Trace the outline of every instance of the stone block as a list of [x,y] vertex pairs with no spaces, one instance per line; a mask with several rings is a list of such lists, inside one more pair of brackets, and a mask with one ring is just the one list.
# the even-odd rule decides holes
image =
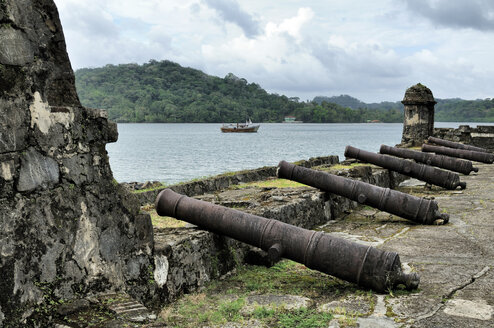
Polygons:
[[21,66],[33,61],[34,59],[34,53],[30,43],[26,35],[22,31],[16,30],[12,28],[4,28],[4,27],[0,29],[0,63],[7,65],[17,65]]
[[95,176],[94,169],[92,165],[93,160],[90,154],[78,154],[69,158],[63,159],[63,177],[68,180],[71,181],[77,185],[80,185],[84,183],[88,183],[93,181]]
[[23,101],[19,99],[14,101],[8,101],[1,99],[0,100],[0,154],[24,149],[26,144],[26,136],[28,132],[28,128],[26,122],[26,112],[23,106]]
[[17,191],[30,191],[39,188],[46,189],[49,185],[59,183],[59,167],[57,163],[54,159],[44,156],[39,153],[33,148],[28,148],[30,149],[21,156],[21,165],[19,179],[17,186]]
[[0,155],[0,199],[5,198],[11,198],[14,193],[14,182],[17,175],[16,169],[18,164],[18,158],[11,154]]

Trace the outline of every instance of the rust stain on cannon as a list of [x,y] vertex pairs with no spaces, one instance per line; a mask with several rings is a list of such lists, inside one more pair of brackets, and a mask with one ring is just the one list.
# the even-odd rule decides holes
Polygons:
[[466,144],[459,143],[430,136],[428,138],[428,142],[434,143],[434,144],[451,148],[468,150],[473,151],[479,152],[492,153],[487,149],[470,145]]
[[417,163],[407,160],[391,156],[374,153],[359,149],[351,146],[347,146],[344,155],[348,158],[353,158],[382,167],[429,183],[435,185],[448,189],[453,190],[459,186],[463,189],[467,187],[465,182],[461,182],[458,174],[448,171],[439,169],[428,165]]
[[308,230],[275,220],[254,215],[180,195],[169,189],[164,189],[158,196],[155,204],[157,213],[161,216],[169,216],[186,221],[212,232],[221,234],[260,248],[267,251],[272,260],[276,260],[282,257],[290,259],[303,264],[309,268],[314,269],[379,292],[386,292],[400,284],[405,285],[407,289],[417,289],[419,282],[419,277],[416,273],[407,274],[403,273],[398,253],[383,250],[353,242],[321,232]]
[[422,144],[422,152],[432,152],[438,154],[470,160],[491,164],[494,162],[494,154],[473,151],[469,150],[452,148],[440,146],[436,146],[427,144]]
[[381,145],[380,150],[380,154],[386,154],[404,158],[412,159],[418,162],[425,164],[434,166],[468,175],[472,172],[478,172],[479,169],[477,167],[473,167],[473,163],[471,161],[459,159],[457,158],[430,153],[415,151],[408,149],[389,146],[385,145]]
[[291,164],[285,161],[281,161],[278,166],[278,177],[295,181],[329,192],[345,197],[358,202],[421,224],[436,224],[442,222],[447,223],[449,220],[449,215],[445,213],[440,213],[437,203],[433,200],[417,197],[401,192],[387,188],[383,188],[360,181],[338,176],[324,172],[306,168]]

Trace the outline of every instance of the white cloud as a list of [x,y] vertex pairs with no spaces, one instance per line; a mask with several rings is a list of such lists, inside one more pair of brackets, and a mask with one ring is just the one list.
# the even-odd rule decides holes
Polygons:
[[266,27],[266,35],[269,37],[274,36],[281,33],[286,33],[294,38],[300,42],[301,36],[301,30],[303,26],[311,20],[314,16],[314,12],[309,8],[300,8],[297,13],[297,15],[291,18],[285,19],[282,23],[278,24],[271,22],[268,23]]
[[[396,100],[401,99],[406,89],[417,82],[425,83],[438,97],[491,98],[494,82],[491,77],[494,73],[492,31],[486,27],[493,18],[491,1],[473,0],[468,17],[484,17],[483,23],[476,27],[465,20],[451,18],[447,21],[441,20],[444,13],[468,2],[461,0],[447,9],[433,4],[444,0],[417,0],[432,10],[427,14],[410,0],[397,1],[387,0],[363,1],[305,1],[302,8],[297,1],[288,0],[280,4],[258,0],[245,2],[218,0],[145,0],[137,2],[129,0],[55,0],[59,8],[68,46],[69,55],[75,68],[132,62],[143,63],[151,59],[175,61],[184,66],[192,66],[213,75],[223,76],[230,72],[260,85],[269,91],[310,100],[317,95],[351,94],[365,101]],[[481,16],[475,16],[479,8],[485,8]]]

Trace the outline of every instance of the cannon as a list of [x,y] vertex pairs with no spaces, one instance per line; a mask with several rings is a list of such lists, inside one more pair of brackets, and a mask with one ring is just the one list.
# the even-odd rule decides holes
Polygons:
[[342,196],[362,204],[367,205],[418,223],[425,224],[435,224],[441,222],[447,223],[449,220],[449,215],[445,213],[440,213],[437,203],[433,200],[417,197],[401,192],[387,188],[383,188],[360,181],[334,175],[329,173],[306,168],[294,165],[282,160],[278,165],[277,172],[278,177],[295,181],[332,193]]
[[466,182],[461,182],[458,174],[448,171],[443,170],[430,166],[413,162],[412,161],[386,155],[378,154],[359,149],[351,146],[346,146],[344,155],[347,157],[353,158],[385,168],[426,182],[432,184],[448,189],[455,190],[459,185],[463,190],[466,186]]
[[494,154],[479,152],[468,150],[451,148],[447,147],[439,146],[435,146],[427,144],[423,144],[421,148],[423,152],[432,152],[438,154],[470,160],[491,164],[494,162]]
[[471,161],[464,160],[451,157],[416,151],[411,150],[402,148],[393,147],[385,145],[381,145],[380,150],[380,154],[386,154],[404,158],[412,159],[418,162],[422,163],[465,174],[465,175],[469,175],[471,171],[478,172],[478,168],[473,166]]
[[303,264],[308,267],[379,292],[385,292],[401,284],[408,289],[417,289],[419,282],[419,277],[416,273],[406,274],[402,271],[398,253],[383,250],[353,242],[321,232],[312,231],[291,225],[277,220],[269,219],[195,199],[176,193],[168,188],[158,194],[155,205],[157,213],[161,216],[170,216],[188,222],[215,233],[221,234],[260,248],[268,252],[269,258],[274,261],[278,260],[282,257],[290,259]]
[[430,136],[428,138],[428,142],[434,143],[434,144],[451,148],[468,150],[480,152],[491,153],[488,149],[483,148],[465,144],[450,141]]

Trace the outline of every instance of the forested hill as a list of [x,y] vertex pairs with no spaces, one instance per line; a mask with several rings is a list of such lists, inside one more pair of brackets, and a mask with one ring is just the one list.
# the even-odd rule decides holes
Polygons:
[[312,100],[320,104],[324,101],[337,104],[344,107],[348,107],[354,109],[364,108],[368,109],[387,110],[394,109],[398,110],[403,111],[403,105],[399,102],[392,102],[386,101],[378,103],[367,103],[363,102],[358,99],[348,95],[342,95],[338,96],[327,97],[323,96],[317,96]]
[[[436,99],[437,103],[435,106],[435,121],[452,122],[494,122],[494,99],[490,99],[464,100],[459,98],[447,99]],[[400,101],[394,102],[366,103],[348,95],[341,95],[329,97],[321,96],[315,97],[313,101],[320,104],[324,101],[333,103],[354,109],[362,108],[380,110],[396,110],[403,111],[403,106]]]
[[249,118],[255,122],[281,122],[285,116],[292,115],[305,122],[365,122],[369,120],[380,120],[384,122],[402,122],[402,113],[394,110],[388,112],[364,109],[353,110],[349,108],[326,102],[319,104],[312,102],[308,103],[295,101],[284,96],[268,93],[257,84],[251,83],[230,73],[224,78],[208,75],[198,70],[184,67],[169,61],[153,61],[142,65],[133,64],[109,65],[100,68],[82,69],[76,71],[76,86],[83,106],[107,109],[110,119],[121,122],[241,122]]
[[186,68],[169,61],[152,61],[144,65],[128,64],[115,66],[111,64],[101,68],[89,69],[81,69],[76,71],[76,86],[82,103],[86,106],[107,109],[111,119],[122,122],[230,122],[243,121],[249,117],[255,122],[274,121],[280,121],[283,115],[292,112],[301,105],[291,101],[287,97],[271,95],[254,83],[250,83],[229,73],[224,79],[208,75],[196,69]]
[[435,106],[435,121],[454,122],[452,121],[461,122],[494,122],[494,98],[490,99],[488,98],[484,100],[464,100],[454,98],[456,99],[436,99],[437,103]]
[[[169,61],[152,61],[142,65],[133,64],[109,65],[100,68],[82,69],[75,71],[77,91],[84,106],[107,109],[110,119],[121,122],[241,122],[249,118],[255,122],[280,122],[288,115],[295,116],[297,120],[316,123],[363,122],[374,120],[385,122],[403,122],[403,105],[399,102],[366,103],[347,95],[332,97],[317,97],[311,102],[298,102],[296,98],[291,99],[282,95],[270,94],[255,83],[251,83],[230,73],[224,78],[208,75],[198,70],[184,67]],[[457,121],[494,122],[494,99],[468,101],[460,99],[436,99],[438,103],[435,108],[437,121]]]

